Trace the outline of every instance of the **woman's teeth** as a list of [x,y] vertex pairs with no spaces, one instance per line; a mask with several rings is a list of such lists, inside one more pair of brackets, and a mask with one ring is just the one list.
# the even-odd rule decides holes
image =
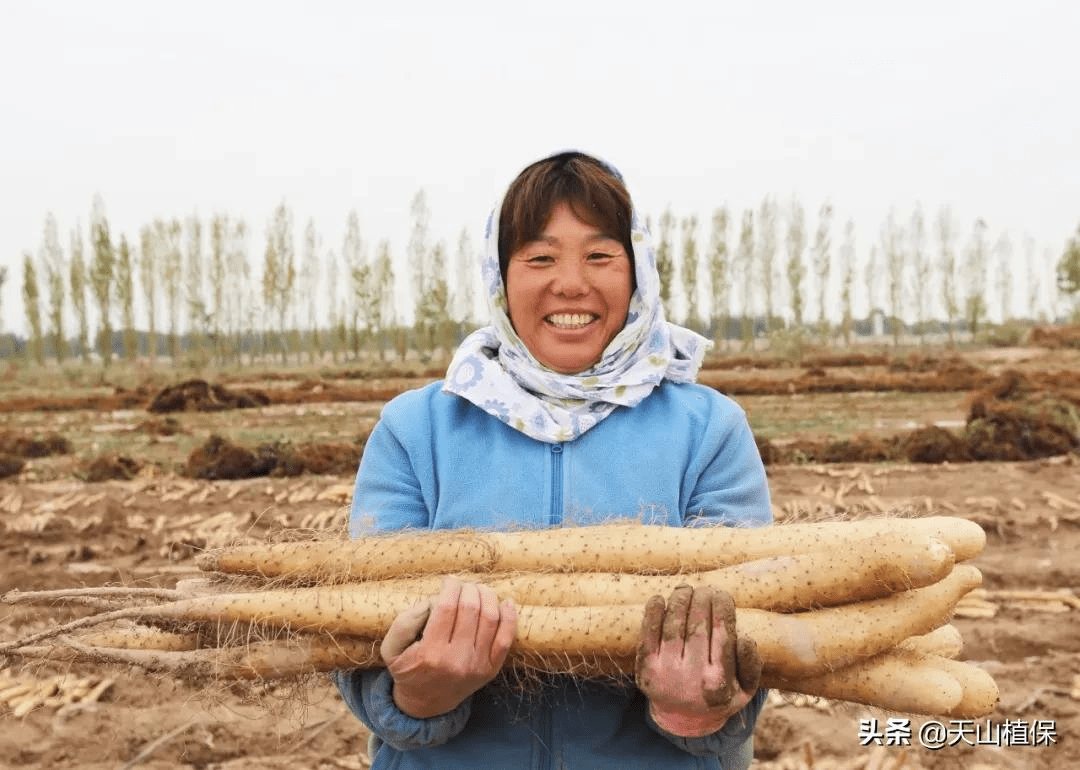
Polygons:
[[587,325],[593,321],[595,316],[588,314],[556,314],[547,317],[548,322],[559,328],[579,328]]

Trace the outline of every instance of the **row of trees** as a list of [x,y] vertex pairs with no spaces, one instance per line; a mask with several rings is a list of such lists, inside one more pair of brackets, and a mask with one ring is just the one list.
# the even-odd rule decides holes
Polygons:
[[[1077,294],[1076,281],[1067,278],[1080,264],[1076,251],[1080,230],[1057,261],[1052,251],[1044,251],[1041,260],[1031,236],[1022,240],[1022,264],[1027,276],[1019,275],[1016,248],[1007,231],[992,237],[987,222],[978,218],[965,238],[949,207],[942,207],[929,222],[919,206],[905,219],[892,209],[874,241],[858,255],[855,222],[846,219],[834,248],[834,212],[830,204],[821,205],[812,232],[803,206],[796,198],[782,208],[771,196],[732,223],[726,207],[714,210],[708,247],[702,255],[697,246],[698,220],[692,216],[678,221],[667,211],[659,219],[656,237],[663,298],[671,318],[676,278],[681,277],[685,308],[680,317],[691,327],[727,334],[730,308],[738,307],[743,341],[752,336],[755,319],[762,317],[766,333],[782,328],[816,332],[823,343],[840,337],[849,345],[856,324],[856,294],[863,296],[867,315],[879,311],[888,318],[895,343],[907,324],[922,341],[930,330],[943,326],[952,344],[959,329],[975,335],[993,314],[1004,324],[1021,316],[1031,319],[1055,317],[1061,295]],[[676,230],[681,231],[681,251],[674,242]],[[702,316],[697,308],[707,306],[711,315]],[[1027,313],[1015,310],[1021,302]]]
[[[476,325],[473,286],[478,264],[467,229],[461,232],[452,261],[443,240],[432,243],[426,197],[422,189],[413,198],[406,258],[408,298],[396,289],[394,255],[386,238],[367,249],[356,210],[348,214],[340,252],[325,248],[313,220],[307,220],[297,256],[292,213],[284,202],[269,217],[258,273],[250,257],[246,222],[218,213],[205,222],[196,216],[146,223],[133,244],[124,234],[113,238],[100,196],[93,201],[87,242],[76,223],[65,253],[55,218],[47,214],[38,253],[24,252],[22,291],[28,334],[26,353],[37,362],[78,356],[88,362],[95,350],[107,367],[116,353],[126,358],[187,355],[224,364],[289,354],[359,358],[362,352],[448,350],[466,329]],[[733,335],[749,345],[757,334],[791,329],[850,344],[856,328],[858,294],[867,317],[876,310],[890,318],[894,342],[899,342],[903,319],[919,337],[942,325],[952,341],[959,330],[976,334],[992,313],[1007,322],[1022,303],[1028,318],[1055,316],[1040,297],[1080,294],[1080,228],[1059,258],[1039,259],[1031,237],[1019,244],[1028,275],[1022,288],[1017,278],[1015,246],[1008,233],[993,234],[981,218],[964,235],[947,207],[928,221],[919,207],[905,217],[891,210],[874,241],[860,250],[853,220],[846,220],[835,237],[833,207],[821,205],[812,228],[797,198],[782,206],[772,197],[736,216],[724,206],[713,211],[706,241],[699,247],[699,220],[663,212],[653,226],[663,298],[668,316],[724,342]],[[402,307],[413,308],[408,321]]]
[[[415,303],[412,329],[399,328],[393,259],[388,239],[380,240],[369,258],[356,210],[349,213],[340,254],[324,250],[313,220],[308,220],[302,236],[301,254],[296,255],[293,216],[286,204],[279,204],[268,221],[260,271],[252,268],[246,222],[219,213],[206,222],[195,216],[150,222],[141,228],[137,246],[124,235],[112,238],[100,196],[93,201],[88,244],[78,224],[70,231],[70,247],[65,255],[55,217],[47,214],[39,252],[24,251],[22,292],[27,328],[26,352],[33,360],[81,358],[88,363],[95,350],[107,367],[117,352],[125,358],[191,355],[198,360],[217,359],[221,364],[305,350],[312,359],[329,351],[336,359],[349,353],[358,358],[363,347],[417,347],[428,352],[439,344],[448,345],[451,304],[448,288],[445,244],[429,242],[426,196],[421,190],[412,201],[413,228],[407,252]],[[474,269],[469,235],[462,231],[454,268],[462,272]],[[458,305],[467,309],[473,305],[469,283],[459,285]],[[7,279],[7,268],[1,268],[0,285]]]

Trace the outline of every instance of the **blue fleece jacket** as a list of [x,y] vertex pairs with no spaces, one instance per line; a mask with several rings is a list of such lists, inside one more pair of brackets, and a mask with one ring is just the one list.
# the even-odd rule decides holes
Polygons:
[[[571,443],[551,444],[533,440],[459,397],[442,392],[438,382],[389,401],[366,446],[357,477],[350,523],[351,536],[385,530],[474,528],[491,530],[587,525],[624,517],[667,526],[766,526],[772,521],[766,475],[743,411],[732,401],[709,387],[665,381],[634,408],[621,408]],[[553,676],[539,694],[525,695],[494,684],[481,689],[448,715],[416,720],[397,709],[391,697],[392,679],[386,671],[338,671],[334,677],[347,704],[378,738],[373,768],[436,768],[629,770],[636,768],[739,770],[750,766],[752,733],[766,693],[762,691],[716,734],[690,740],[666,733],[649,718],[646,699],[636,688],[578,682]]]

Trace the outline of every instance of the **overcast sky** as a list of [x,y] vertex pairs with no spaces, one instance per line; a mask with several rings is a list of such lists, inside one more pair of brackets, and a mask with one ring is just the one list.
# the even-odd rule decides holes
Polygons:
[[22,252],[38,252],[46,212],[56,215],[64,248],[77,221],[86,231],[93,194],[102,194],[112,232],[137,243],[139,227],[155,218],[220,212],[247,220],[251,261],[258,267],[271,210],[284,198],[293,209],[298,237],[312,216],[327,247],[339,250],[346,214],[357,208],[367,244],[387,237],[403,257],[409,201],[424,186],[432,213],[432,235],[453,244],[464,226],[476,242],[491,203],[520,167],[551,151],[574,146],[604,156],[623,170],[639,209],[655,216],[668,204],[678,216],[694,213],[704,220],[721,203],[741,211],[771,194],[784,201],[797,194],[807,208],[811,229],[820,203],[830,201],[835,209],[834,243],[845,218],[856,219],[861,253],[873,239],[892,205],[905,219],[918,201],[929,216],[948,203],[964,235],[981,216],[992,232],[1036,239],[1040,261],[1059,253],[1080,222],[1080,68],[1075,57],[1080,2],[917,1],[703,2],[280,2],[79,0],[66,2],[8,2],[0,14],[0,263],[9,268],[2,295],[3,329],[23,331]]

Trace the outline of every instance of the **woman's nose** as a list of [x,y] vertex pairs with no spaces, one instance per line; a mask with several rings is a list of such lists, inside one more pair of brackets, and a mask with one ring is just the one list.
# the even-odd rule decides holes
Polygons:
[[572,258],[559,259],[556,265],[552,289],[554,293],[561,296],[574,297],[580,296],[588,292],[589,286],[586,278],[584,261]]

